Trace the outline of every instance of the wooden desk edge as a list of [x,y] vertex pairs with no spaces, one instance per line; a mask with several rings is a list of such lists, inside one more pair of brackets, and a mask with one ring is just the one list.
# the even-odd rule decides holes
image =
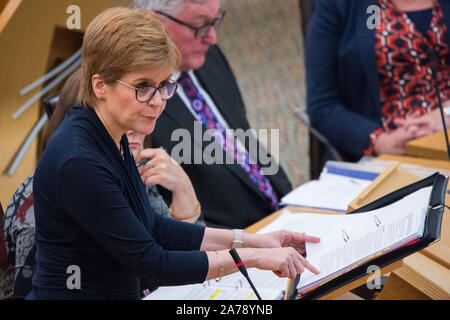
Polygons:
[[[367,283],[367,280],[373,275],[369,275],[362,277],[346,285],[339,288],[334,291],[327,294],[317,299],[320,300],[330,300],[340,296],[341,295],[352,290],[361,286]],[[385,275],[394,271],[402,267],[403,265],[403,259],[402,259],[386,266],[380,270],[381,274],[381,275]]]
[[[448,160],[448,156],[447,151],[444,130],[441,131],[428,136],[413,140],[407,142],[406,147],[406,154],[409,156],[432,159]],[[450,134],[450,130],[446,131]]]
[[[429,299],[438,300],[450,300],[450,291],[448,285],[448,280],[446,285],[436,281],[436,277],[430,277],[430,271],[420,265],[424,264],[430,267],[435,272],[440,274],[444,279],[448,279],[448,275],[450,274],[450,270],[439,264],[431,259],[428,259],[420,252],[408,257],[404,261],[402,268],[395,270],[392,274],[398,278],[413,288],[422,295],[425,296]],[[389,296],[393,296],[391,292]]]

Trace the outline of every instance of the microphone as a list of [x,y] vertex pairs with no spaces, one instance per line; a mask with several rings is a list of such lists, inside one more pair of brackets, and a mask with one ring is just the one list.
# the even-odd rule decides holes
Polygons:
[[249,276],[246,268],[240,257],[237,252],[234,248],[229,251],[229,252],[233,259],[236,264],[236,266],[244,277],[246,278],[253,290],[255,294],[259,300],[263,300],[262,299],[256,289],[251,280]]
[[428,51],[428,58],[430,62],[430,65],[432,73],[432,78],[434,82],[434,87],[437,95],[438,101],[438,106],[440,110],[441,118],[443,126],[446,143],[447,150],[449,161],[450,159],[450,148],[449,141],[445,119],[440,92],[440,91],[437,79],[436,53],[436,50],[433,48],[429,48]]

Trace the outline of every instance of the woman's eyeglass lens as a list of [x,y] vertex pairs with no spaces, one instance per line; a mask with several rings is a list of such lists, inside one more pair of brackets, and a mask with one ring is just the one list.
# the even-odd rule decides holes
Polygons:
[[136,93],[136,97],[139,102],[146,102],[152,99],[158,89],[160,91],[161,97],[163,100],[167,100],[173,97],[177,89],[178,85],[177,83],[169,83],[164,86],[160,88],[157,88],[149,86],[138,88],[137,89]]

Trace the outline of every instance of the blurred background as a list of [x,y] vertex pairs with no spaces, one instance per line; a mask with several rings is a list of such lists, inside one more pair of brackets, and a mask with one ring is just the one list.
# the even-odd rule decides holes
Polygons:
[[272,1],[268,0],[226,0],[227,16],[218,31],[218,43],[224,51],[235,74],[244,99],[250,124],[254,129],[280,129],[280,162],[295,187],[309,180],[308,130],[295,114],[295,108],[306,107],[304,54],[303,39],[301,28],[299,0]]
[[[295,0],[274,1],[270,0],[225,0],[227,16],[218,31],[218,43],[226,55],[236,76],[247,110],[248,119],[253,129],[280,129],[280,162],[295,187],[309,180],[308,131],[295,114],[295,108],[305,108],[305,76],[299,2]],[[0,0],[0,202],[5,209],[15,190],[34,171],[42,151],[42,129],[33,141],[13,174],[8,173],[23,144],[45,112],[42,99],[60,90],[65,81],[62,81],[41,98],[36,101],[14,121],[13,114],[54,79],[49,80],[23,96],[19,95],[20,90],[47,73],[69,58],[81,47],[83,31],[94,17],[102,10],[111,6],[128,5],[129,1],[112,0]],[[68,30],[66,23],[69,16],[66,11],[71,4],[81,8],[81,30]]]

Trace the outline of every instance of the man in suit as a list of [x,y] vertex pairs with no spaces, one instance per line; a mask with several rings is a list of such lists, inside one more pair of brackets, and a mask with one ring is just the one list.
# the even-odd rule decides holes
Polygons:
[[[228,152],[224,151],[224,161],[217,161],[213,164],[198,158],[212,144],[202,139],[206,128],[215,130],[218,134],[212,143],[219,143],[219,148],[226,150],[228,146],[222,142],[228,139],[226,129],[241,129],[246,132],[250,129],[243,101],[233,73],[225,57],[217,45],[216,29],[224,17],[220,0],[135,0],[134,6],[147,9],[160,16],[174,42],[180,51],[182,56],[180,71],[174,74],[173,78],[181,83],[176,96],[168,102],[165,110],[158,121],[156,129],[151,138],[153,147],[164,147],[176,160],[178,155],[173,153],[174,149],[178,150],[180,140],[174,139],[174,132],[183,128],[189,135],[188,148],[179,155],[183,160],[181,164],[191,180],[202,207],[202,213],[207,225],[212,227],[245,228],[277,210],[279,200],[293,188],[281,167],[270,175],[264,175],[261,159],[244,162],[235,161],[231,164],[225,160],[227,155],[235,158],[256,159],[248,154],[252,138],[233,146]],[[170,193],[160,190],[165,199],[170,203]],[[258,150],[263,150],[257,140]],[[275,160],[270,158],[272,167]],[[202,134],[197,134],[200,127]]]

